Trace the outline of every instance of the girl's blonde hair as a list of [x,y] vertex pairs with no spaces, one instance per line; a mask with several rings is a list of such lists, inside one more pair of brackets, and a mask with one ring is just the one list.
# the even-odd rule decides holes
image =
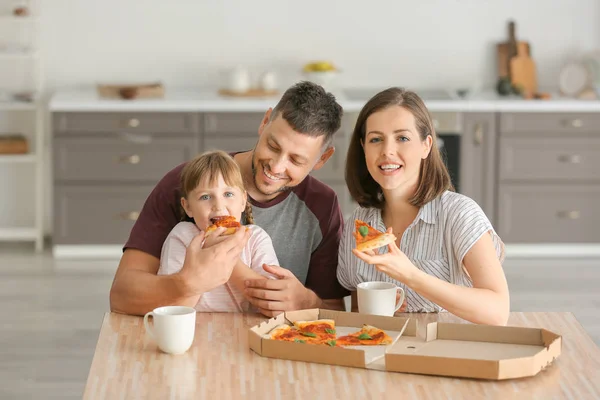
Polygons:
[[[230,186],[239,188],[242,192],[246,192],[240,168],[230,155],[223,151],[217,150],[203,153],[199,155],[185,165],[181,174],[180,186],[181,196],[187,199],[188,195],[200,184],[200,182],[206,179],[209,185],[215,184],[221,175],[225,183]],[[247,200],[243,218],[246,224],[254,224],[251,205]],[[182,207],[182,220],[186,220],[186,214]]]

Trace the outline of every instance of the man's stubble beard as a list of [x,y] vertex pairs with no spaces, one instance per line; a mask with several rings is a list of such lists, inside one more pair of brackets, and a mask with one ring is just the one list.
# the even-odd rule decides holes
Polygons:
[[266,196],[270,196],[285,192],[292,190],[295,186],[289,186],[285,185],[278,189],[273,192],[268,192],[270,193],[263,192],[259,187],[257,178],[257,174],[258,172],[256,167],[255,158],[255,148],[252,153],[251,165],[252,177],[256,190]]

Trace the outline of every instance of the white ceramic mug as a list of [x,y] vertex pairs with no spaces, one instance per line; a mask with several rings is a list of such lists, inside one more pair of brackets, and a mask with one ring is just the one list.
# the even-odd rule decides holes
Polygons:
[[[144,324],[146,331],[149,335],[157,344],[160,349],[166,353],[175,354],[181,354],[186,352],[191,346],[193,342],[195,333],[196,311],[194,308],[183,306],[166,306],[155,309],[144,316]],[[153,318],[153,328],[148,322],[151,315]]]
[[[376,281],[370,282],[363,282],[358,285],[357,290],[359,313],[387,316],[393,316],[396,311],[401,307],[404,302],[405,296],[404,290],[392,283]],[[400,294],[400,298],[398,302],[396,300],[398,291]]]

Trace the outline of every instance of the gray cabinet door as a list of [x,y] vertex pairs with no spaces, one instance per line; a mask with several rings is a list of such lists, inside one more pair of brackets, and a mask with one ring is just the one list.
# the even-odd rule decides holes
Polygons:
[[65,112],[53,114],[53,127],[55,136],[67,134],[127,132],[134,133],[162,133],[186,135],[191,135],[200,131],[199,115],[195,113],[181,113],[159,112],[150,113],[142,112],[137,113],[121,112]]
[[589,180],[600,180],[600,138],[584,138],[580,137],[562,138],[548,138],[544,139],[529,137],[502,137],[500,141],[500,160],[499,171],[501,180],[532,180],[555,181],[561,180],[569,182]]
[[88,186],[56,185],[54,196],[54,229],[53,240],[54,244],[86,244],[93,245],[114,244],[123,245],[129,236],[132,227],[146,199],[153,189],[153,185],[136,185]]
[[595,134],[600,133],[600,114],[596,113],[581,113],[559,112],[555,113],[541,112],[530,112],[526,113],[502,113],[500,116],[500,129],[503,135],[512,136],[520,136],[524,134],[536,136],[551,137],[562,137],[563,134],[573,135],[582,134]]
[[556,185],[502,184],[499,188],[499,198],[498,231],[505,243],[581,243],[600,242],[600,213],[597,208],[600,204],[600,185]]
[[496,115],[492,113],[464,113],[464,127],[461,138],[460,171],[460,192],[476,201],[481,207],[493,225],[496,221],[495,212],[495,206],[496,200],[495,196],[496,180],[496,150],[497,146]]
[[224,113],[208,113],[204,114],[204,132],[209,135],[222,134],[232,134],[254,136],[258,136],[258,132],[260,124],[265,114],[263,113],[222,112]]
[[156,182],[167,172],[179,164],[189,160],[196,154],[198,146],[195,138],[180,138],[148,137],[147,143],[134,143],[126,141],[107,135],[107,137],[90,137],[86,138],[76,137],[60,137],[54,140],[54,162],[55,180],[60,181],[102,181],[137,182],[141,181]]

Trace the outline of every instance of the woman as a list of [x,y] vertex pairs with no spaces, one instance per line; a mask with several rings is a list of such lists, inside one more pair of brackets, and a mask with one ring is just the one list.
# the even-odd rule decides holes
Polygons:
[[[347,289],[355,291],[358,284],[365,281],[391,281],[406,291],[406,303],[402,309],[410,312],[437,312],[445,310],[473,323],[505,325],[509,315],[509,296],[507,284],[501,265],[504,258],[504,245],[480,207],[472,199],[454,192],[448,172],[439,152],[431,118],[422,100],[413,92],[398,88],[390,88],[374,96],[361,110],[349,145],[345,175],[350,194],[360,206],[346,222],[340,246],[337,278]],[[354,219],[362,220],[378,230],[392,232],[398,241],[378,251],[359,251],[355,249]]]

